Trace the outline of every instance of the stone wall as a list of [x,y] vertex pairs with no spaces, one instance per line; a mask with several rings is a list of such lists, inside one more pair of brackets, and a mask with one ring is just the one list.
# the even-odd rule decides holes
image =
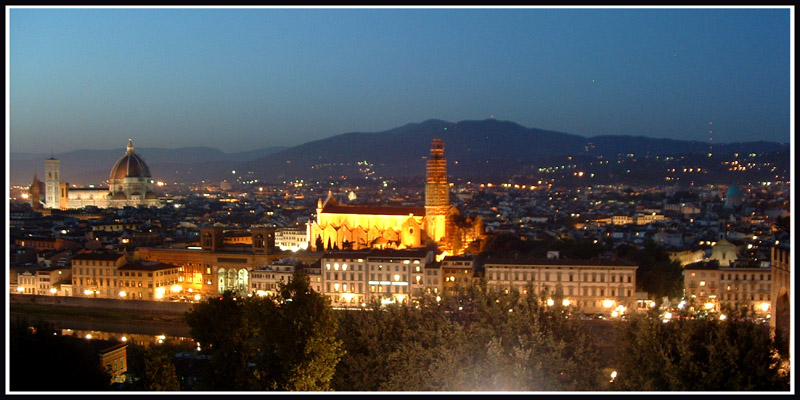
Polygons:
[[10,294],[10,303],[26,304],[58,305],[102,309],[109,309],[160,313],[179,314],[183,314],[193,308],[194,304],[185,302],[154,301],[142,300],[130,300],[99,298],[76,297],[60,296]]

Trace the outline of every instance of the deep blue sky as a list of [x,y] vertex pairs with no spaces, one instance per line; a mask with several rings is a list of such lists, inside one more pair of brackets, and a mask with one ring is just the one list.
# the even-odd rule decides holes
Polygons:
[[211,146],[229,152],[279,145],[294,145],[350,131],[379,131],[432,118],[456,121],[494,117],[528,126],[588,136],[615,134],[707,140],[710,120],[715,142],[759,140],[790,141],[790,9],[188,9],[13,9],[7,9],[9,22],[10,142],[12,152],[60,152],[83,148],[123,150],[130,136],[137,147]]

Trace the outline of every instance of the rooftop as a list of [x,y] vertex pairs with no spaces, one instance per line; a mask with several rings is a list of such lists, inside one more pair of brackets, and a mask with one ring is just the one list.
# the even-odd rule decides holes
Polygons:
[[161,270],[178,268],[178,266],[173,265],[159,262],[139,261],[134,262],[130,262],[118,268],[118,270],[127,271],[133,270],[138,271],[156,271]]
[[121,253],[111,252],[92,252],[90,253],[81,253],[77,254],[70,259],[75,260],[99,260],[114,261],[125,256]]
[[542,265],[565,266],[621,266],[626,267],[633,266],[637,266],[637,264],[626,260],[618,259],[590,259],[586,260],[572,259],[547,259],[537,258],[513,259],[489,258],[484,263],[484,265]]
[[427,214],[424,207],[389,206],[359,205],[326,205],[322,211],[323,213],[346,214],[379,215],[411,215],[423,217]]

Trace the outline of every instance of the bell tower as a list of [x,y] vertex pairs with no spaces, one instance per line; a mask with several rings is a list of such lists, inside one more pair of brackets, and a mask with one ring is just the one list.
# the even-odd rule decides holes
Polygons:
[[45,207],[48,208],[60,208],[60,160],[55,159],[52,155],[50,159],[45,160]]
[[449,184],[447,181],[446,160],[444,156],[444,143],[441,139],[435,138],[433,140],[429,159],[427,161],[426,175],[425,206],[426,214],[425,218],[426,232],[429,238],[434,242],[438,242],[447,235],[445,230],[447,212],[450,206],[449,193]]

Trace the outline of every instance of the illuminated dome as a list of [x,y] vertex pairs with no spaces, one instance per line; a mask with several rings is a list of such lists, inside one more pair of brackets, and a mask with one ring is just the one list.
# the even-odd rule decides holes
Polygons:
[[117,193],[112,196],[112,200],[126,200],[127,198],[125,194],[120,192],[118,193]]
[[110,175],[110,180],[130,178],[149,178],[151,177],[149,169],[143,159],[133,151],[132,139],[129,139],[129,143],[127,147],[127,152],[122,158],[118,160],[112,169]]

